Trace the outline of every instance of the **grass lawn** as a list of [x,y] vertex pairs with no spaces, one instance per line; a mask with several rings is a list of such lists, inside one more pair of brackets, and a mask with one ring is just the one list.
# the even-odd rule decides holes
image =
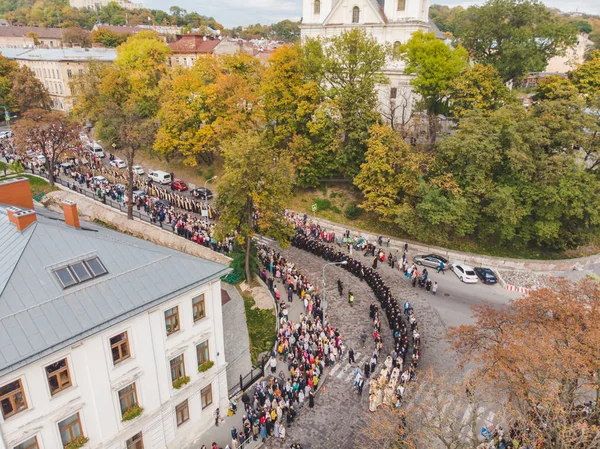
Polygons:
[[29,179],[30,188],[31,192],[34,197],[41,194],[47,194],[51,192],[59,190],[57,187],[53,187],[44,179],[34,176],[26,174],[10,174],[5,176],[0,176],[0,181],[8,180],[17,177],[25,177]]
[[259,355],[264,352],[270,352],[273,346],[275,334],[276,318],[271,309],[263,309],[253,308],[256,304],[252,296],[247,293],[241,291],[238,286],[238,290],[243,297],[250,343],[251,361],[254,367],[257,365]]

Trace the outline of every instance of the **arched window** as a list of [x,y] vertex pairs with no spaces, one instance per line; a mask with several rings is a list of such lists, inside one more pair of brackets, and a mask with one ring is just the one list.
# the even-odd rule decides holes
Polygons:
[[360,10],[358,6],[356,6],[353,8],[352,19],[352,23],[359,23],[360,15]]
[[320,14],[320,0],[315,0],[314,3],[314,14]]
[[399,52],[401,44],[401,42],[399,41],[395,41],[393,45],[393,51],[395,55]]
[[398,0],[397,9],[397,11],[404,11],[405,9],[406,4],[406,0]]

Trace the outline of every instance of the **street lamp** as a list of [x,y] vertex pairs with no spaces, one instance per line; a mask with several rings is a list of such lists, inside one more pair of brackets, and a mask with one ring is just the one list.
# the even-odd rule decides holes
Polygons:
[[211,178],[205,181],[204,185],[204,189],[206,197],[206,200],[208,200],[208,195],[206,194],[207,184],[209,182],[213,180],[219,178],[216,175]]
[[326,267],[332,265],[347,265],[349,261],[346,260],[339,262],[334,262],[328,263],[323,266],[322,276],[323,292],[322,307],[324,315],[325,314],[327,306],[327,302],[325,298],[325,290],[326,286],[325,271]]

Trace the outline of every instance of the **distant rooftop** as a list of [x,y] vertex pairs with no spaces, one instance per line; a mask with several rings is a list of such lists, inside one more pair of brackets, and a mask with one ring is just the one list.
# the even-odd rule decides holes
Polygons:
[[93,48],[89,49],[79,48],[64,48],[48,49],[38,48],[34,49],[12,48],[0,48],[0,53],[8,59],[12,59],[38,61],[81,61],[92,60],[108,62],[114,61],[116,57],[116,49],[102,48]]
[[[61,215],[42,209],[37,211],[37,220],[20,232],[9,220],[6,206],[0,205],[0,312],[0,377],[10,372],[136,315],[194,288],[216,279],[230,271],[226,266],[218,264],[91,224],[82,222],[80,230],[65,224]],[[108,273],[64,289],[56,271],[63,267],[98,258]]]
[[22,37],[26,36],[30,33],[35,33],[38,38],[45,39],[62,39],[63,28],[36,27],[26,26],[5,25],[0,27],[0,37]]
[[214,49],[218,46],[221,41],[218,39],[197,34],[186,34],[182,35],[178,35],[176,41],[168,44],[171,49],[174,53],[201,53],[207,54],[212,53]]

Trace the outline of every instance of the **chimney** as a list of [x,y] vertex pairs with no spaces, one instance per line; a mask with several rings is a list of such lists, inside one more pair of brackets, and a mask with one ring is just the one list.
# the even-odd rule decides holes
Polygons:
[[26,228],[37,220],[36,214],[34,210],[23,210],[13,214],[12,217],[15,221],[16,226],[19,231],[23,232]]
[[68,226],[78,229],[80,228],[80,224],[77,207],[76,203],[65,199],[62,203],[63,210],[65,222]]
[[6,208],[9,221],[10,222],[16,224],[16,220],[14,216],[16,213],[20,212],[20,209],[15,207],[11,207],[13,206]]
[[0,182],[0,204],[19,207],[25,209],[33,209],[34,205],[31,193],[28,179],[23,177],[20,177],[12,179],[6,181]]

